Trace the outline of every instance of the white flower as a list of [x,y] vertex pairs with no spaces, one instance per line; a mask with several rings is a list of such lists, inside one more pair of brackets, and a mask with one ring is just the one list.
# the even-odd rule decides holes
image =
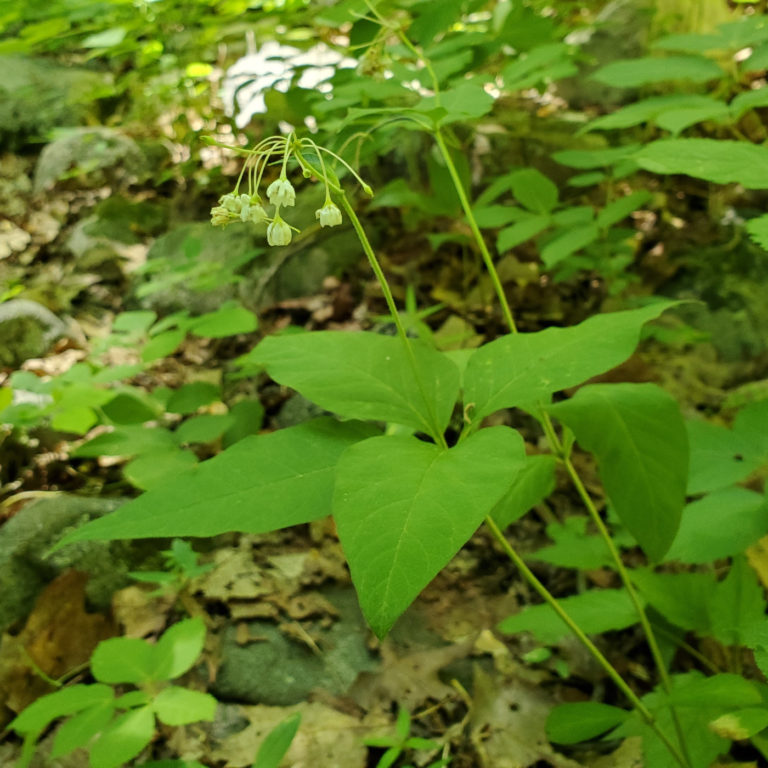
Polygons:
[[211,209],[211,222],[213,226],[225,226],[232,221],[232,216],[229,210],[223,206],[217,206]]
[[267,190],[267,195],[271,204],[277,206],[291,206],[295,205],[295,191],[291,183],[286,179],[281,177],[270,184]]
[[320,227],[330,227],[338,225],[342,223],[342,217],[340,209],[332,202],[328,200],[323,208],[317,210],[315,214],[320,223]]
[[222,196],[219,200],[220,207],[224,208],[227,211],[234,214],[239,215],[242,207],[242,203],[240,198],[232,193],[229,193]]
[[281,218],[279,214],[276,214],[274,219],[269,225],[267,229],[267,240],[269,245],[274,246],[282,246],[287,245],[291,242],[292,234],[290,226]]
[[243,221],[250,221],[257,224],[265,221],[269,218],[260,201],[254,198],[254,202],[248,206],[247,214],[244,219],[241,212],[241,217]]

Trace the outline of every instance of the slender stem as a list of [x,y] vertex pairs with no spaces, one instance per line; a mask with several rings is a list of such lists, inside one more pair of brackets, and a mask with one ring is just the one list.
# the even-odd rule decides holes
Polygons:
[[654,716],[608,660],[539,580],[509,543],[491,516],[486,516],[485,522],[495,538],[510,559],[529,583],[555,612],[590,653],[607,674],[631,702],[633,706],[665,745],[680,766],[687,768],[688,763],[678,749],[660,728]]
[[348,215],[381,288],[390,313],[395,323],[399,335],[405,347],[418,386],[424,402],[429,412],[430,419],[432,423],[432,436],[441,447],[447,448],[447,444],[437,419],[432,400],[428,396],[423,386],[410,338],[408,337],[386,277],[363,228],[353,208],[342,191],[339,195],[342,206]]
[[516,325],[499,276],[492,258],[483,238],[462,183],[442,134],[439,128],[434,133],[437,145],[445,162],[471,229],[501,305],[505,320],[512,333],[517,333]]

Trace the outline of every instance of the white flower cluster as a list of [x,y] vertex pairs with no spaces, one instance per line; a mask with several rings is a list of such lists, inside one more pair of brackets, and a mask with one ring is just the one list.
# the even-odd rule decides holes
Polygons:
[[[315,215],[321,227],[332,227],[342,224],[341,211],[331,198],[331,186],[336,193],[344,194],[338,184],[331,182],[326,171],[322,153],[327,153],[347,167],[368,193],[372,194],[370,187],[337,155],[307,139],[298,140],[292,133],[288,138],[280,137],[263,140],[255,149],[247,151],[247,158],[234,192],[221,196],[218,205],[211,209],[211,223],[215,226],[225,226],[235,221],[267,224],[267,242],[273,246],[284,246],[291,242],[292,232],[298,230],[285,221],[280,214],[280,208],[295,206],[296,192],[286,174],[287,161],[293,155],[306,177],[314,175],[320,177],[326,188],[325,202]],[[258,194],[258,188],[263,174],[271,158],[274,154],[283,154],[282,169],[279,177],[270,183],[266,191],[269,202],[275,208],[273,217],[268,215]],[[311,151],[319,161],[320,167],[310,166],[302,151]],[[239,193],[239,187],[247,171],[248,194]]]

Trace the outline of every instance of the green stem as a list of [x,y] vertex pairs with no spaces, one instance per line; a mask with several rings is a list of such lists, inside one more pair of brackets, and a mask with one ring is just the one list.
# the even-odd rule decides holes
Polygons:
[[509,543],[491,516],[486,516],[485,522],[496,540],[513,563],[528,582],[554,611],[589,652],[610,678],[629,700],[640,715],[663,743],[682,768],[686,768],[689,764],[677,748],[660,728],[653,715],[604,655],[561,606],[556,599],[539,580]]
[[439,127],[434,133],[435,139],[453,182],[463,210],[467,219],[500,302],[504,318],[512,333],[517,333],[516,325],[499,276],[483,237],[481,233],[463,185]]
[[432,431],[432,436],[441,447],[447,448],[447,444],[443,433],[439,425],[431,398],[428,397],[422,383],[410,338],[408,337],[386,277],[363,228],[355,212],[343,191],[338,194],[342,205],[348,215],[381,288],[390,313],[395,323],[399,335],[404,345],[418,386],[424,402],[429,411],[429,415],[433,426]]

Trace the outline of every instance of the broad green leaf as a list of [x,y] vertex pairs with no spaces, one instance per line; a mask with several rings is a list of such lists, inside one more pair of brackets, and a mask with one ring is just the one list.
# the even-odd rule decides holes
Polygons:
[[608,178],[606,174],[600,171],[594,171],[575,175],[568,179],[568,185],[579,188],[596,185],[604,181]]
[[551,157],[557,162],[571,168],[582,170],[589,170],[608,167],[625,160],[641,147],[638,143],[623,146],[591,150],[566,150],[554,153]]
[[741,65],[742,72],[752,72],[768,68],[768,44],[765,43],[755,48],[751,56],[749,56]]
[[518,221],[527,217],[529,214],[518,207],[513,207],[505,205],[490,205],[483,207],[478,207],[473,211],[478,226],[482,228],[495,228],[502,227],[514,221]]
[[213,312],[201,316],[188,324],[188,330],[195,335],[207,338],[222,338],[233,335],[254,332],[257,327],[257,318],[252,312],[246,309],[236,302],[227,302]]
[[619,222],[638,209],[651,199],[651,194],[644,190],[639,190],[629,194],[610,203],[603,208],[598,215],[596,220],[597,226],[603,229],[610,227]]
[[141,352],[141,360],[146,363],[171,355],[175,351],[185,338],[186,334],[185,330],[181,329],[173,329],[161,333],[151,338],[146,344]]
[[127,333],[138,333],[142,334],[147,332],[157,318],[156,312],[148,310],[122,312],[116,316],[112,326],[112,331]]
[[719,490],[689,504],[684,508],[678,533],[664,560],[677,560],[684,563],[707,563],[742,552],[768,532],[768,503],[763,495],[739,486]]
[[672,624],[689,631],[706,632],[709,626],[709,615],[707,605],[716,586],[716,581],[712,573],[704,572],[680,573],[655,573],[648,569],[636,569],[631,572],[631,578],[645,599]]
[[675,80],[687,80],[698,83],[721,78],[725,73],[715,62],[700,56],[669,56],[667,57],[650,57],[621,60],[606,65],[595,72],[591,77],[601,83],[617,88],[638,87],[650,84]]
[[96,458],[102,456],[130,456],[143,453],[171,451],[175,449],[176,445],[171,433],[163,428],[126,425],[97,436],[80,446],[73,452],[73,456],[80,458]]
[[749,220],[746,224],[746,228],[752,240],[765,250],[768,250],[768,215],[763,215]]
[[206,632],[205,623],[198,617],[178,622],[165,631],[154,647],[154,665],[151,677],[155,680],[171,680],[183,674],[191,668],[203,650]]
[[624,721],[629,716],[629,712],[610,705],[592,701],[561,704],[552,709],[547,718],[546,725],[547,737],[553,742],[563,744],[573,744],[594,739]]
[[352,443],[375,434],[375,430],[360,424],[340,424],[328,419],[321,419],[269,434],[245,438],[212,459],[197,465],[184,474],[124,505],[114,512],[87,524],[66,536],[58,546],[74,541],[185,536],[213,536],[220,533],[236,531],[259,533],[307,522],[330,514],[334,467],[341,453]]
[[96,424],[98,423],[99,418],[92,408],[85,406],[75,406],[62,409],[55,413],[51,420],[51,424],[52,428],[58,431],[83,435]]
[[[591,590],[574,596],[558,599],[558,603],[570,618],[578,624],[586,634],[599,634],[607,631],[624,629],[640,621],[628,593],[623,589],[606,589],[604,590]],[[532,633],[543,644],[554,644],[570,634],[570,630],[549,605],[545,603],[523,608],[520,612],[502,621],[499,625],[499,631],[510,634],[527,631]]]
[[264,408],[259,400],[243,400],[236,403],[230,408],[230,414],[234,420],[234,424],[226,430],[222,438],[222,444],[225,448],[230,446],[247,436],[256,435],[262,427],[265,413]]
[[150,706],[146,706],[139,709],[129,711],[116,718],[111,725],[102,731],[101,736],[90,746],[90,760],[92,768],[118,768],[139,754],[150,741],[154,733],[154,715]]
[[539,82],[551,79],[554,68],[564,64],[570,64],[568,47],[563,43],[551,43],[538,46],[523,54],[504,68],[501,74],[506,90],[517,90],[534,86]]
[[535,214],[549,214],[557,204],[559,195],[557,186],[548,178],[535,168],[527,168],[513,172],[510,176],[510,186],[513,194],[519,203]]
[[688,465],[688,440],[684,422],[676,401],[662,389],[652,384],[598,384],[581,388],[572,399],[550,407],[549,412],[570,428],[583,448],[595,454],[599,464],[600,476],[618,517],[651,559],[657,562],[667,552],[677,532],[684,504]]
[[727,121],[731,118],[731,112],[728,106],[723,101],[707,107],[672,109],[657,115],[656,122],[659,128],[669,131],[676,136],[689,127],[705,121],[713,120],[719,123]]
[[167,401],[166,408],[167,412],[178,414],[188,414],[193,413],[204,406],[220,400],[221,396],[221,388],[213,384],[201,381],[186,384],[173,392]]
[[768,709],[761,707],[752,707],[739,710],[722,715],[708,724],[709,729],[726,739],[737,740],[746,740],[768,727]]
[[762,697],[759,690],[754,683],[737,674],[727,673],[722,673],[704,678],[698,678],[690,681],[684,687],[674,688],[669,700],[672,704],[682,707],[693,707],[700,706],[703,701],[716,702],[719,707],[730,709],[738,707],[745,707],[762,703]]
[[424,97],[415,109],[421,112],[429,113],[433,111],[438,115],[438,124],[443,125],[463,121],[476,119],[485,115],[493,109],[494,98],[485,91],[481,83],[463,82],[459,85],[442,91],[440,95],[440,104],[439,108],[434,97]]
[[[597,118],[587,125],[584,131],[603,130],[613,130],[637,126],[644,123],[655,122],[659,116],[671,111],[693,109],[713,109],[719,106],[721,102],[713,97],[694,94],[676,94],[664,96],[656,96],[644,99],[631,103],[608,114]],[[631,145],[631,151],[638,149],[639,145]]]
[[458,369],[446,356],[415,340],[411,345],[418,375],[417,379],[408,351],[400,338],[365,332],[319,332],[266,337],[249,355],[250,360],[264,365],[272,378],[279,383],[293,388],[320,406],[348,418],[369,419],[395,422],[432,434],[443,431],[448,423],[458,395],[459,381]]
[[503,529],[521,517],[548,496],[554,490],[556,459],[551,455],[534,455],[526,457],[525,462],[516,475],[512,485],[492,510],[491,514],[498,526]]
[[645,170],[660,174],[682,174],[707,180],[718,184],[739,183],[748,189],[768,189],[768,147],[740,141],[698,138],[686,139],[667,139],[651,142],[636,153],[633,159]]
[[766,601],[762,587],[758,581],[756,573],[749,565],[744,555],[735,558],[728,574],[717,586],[708,603],[710,625],[707,633],[725,645],[740,645],[752,648],[761,642],[761,628],[765,619]]
[[120,44],[126,38],[127,30],[123,27],[115,27],[90,35],[83,40],[81,44],[83,48],[110,48]]
[[114,702],[110,701],[89,708],[76,714],[58,728],[51,752],[52,759],[65,755],[78,748],[86,746],[90,740],[105,728],[112,719],[114,712]]
[[96,648],[91,658],[91,671],[94,677],[101,682],[110,684],[127,683],[139,684],[154,680],[154,671],[156,663],[154,647],[142,639],[125,637],[115,637],[100,642]]
[[401,614],[470,537],[510,485],[524,460],[524,445],[519,434],[507,427],[495,427],[479,431],[453,448],[447,450],[411,437],[377,437],[352,446],[342,457],[338,465],[333,505],[334,517],[362,609],[370,626],[382,638]]
[[179,425],[173,434],[179,444],[200,443],[208,443],[219,438],[230,428],[235,425],[235,418],[230,414],[201,414],[187,419]]
[[575,386],[624,362],[633,352],[638,342],[642,326],[675,304],[664,301],[638,309],[593,316],[581,324],[567,328],[552,328],[533,333],[521,333],[505,336],[481,347],[470,358],[465,375],[465,404],[474,423],[499,410],[533,403],[563,389]]
[[710,34],[696,33],[669,34],[657,40],[652,44],[651,48],[655,49],[666,50],[689,53],[703,53],[721,48],[726,47],[726,40],[722,35],[714,33]]
[[256,758],[252,768],[278,768],[289,748],[298,730],[302,714],[297,712],[284,720],[272,729],[260,745]]
[[145,705],[150,703],[150,697],[147,692],[140,690],[133,690],[118,697],[114,703],[116,709],[130,709]]
[[52,693],[42,696],[29,705],[7,726],[21,735],[38,733],[45,729],[51,721],[59,717],[73,714],[92,707],[107,706],[114,700],[114,691],[110,686],[99,684],[86,685],[80,684],[66,687]]
[[768,106],[768,87],[763,87],[758,89],[746,91],[735,96],[730,103],[730,109],[733,120],[738,120],[748,111],[754,109]]
[[152,402],[150,398],[142,392],[126,391],[117,394],[101,408],[102,413],[112,422],[119,425],[136,424],[142,424],[153,419],[157,419],[160,414],[157,404]]
[[546,529],[547,535],[555,543],[528,554],[527,558],[536,561],[547,562],[556,566],[584,570],[598,569],[605,566],[615,566],[605,542],[600,536],[586,534],[587,518],[577,516],[567,517],[563,523],[550,523]]
[[131,484],[138,488],[146,491],[165,485],[168,481],[189,470],[197,464],[197,457],[191,451],[177,448],[163,451],[151,451],[138,456],[126,464],[123,468],[123,475]]
[[553,238],[541,249],[541,258],[546,268],[552,268],[577,251],[589,245],[599,237],[600,231],[596,224],[588,224],[555,233]]
[[166,686],[154,699],[152,707],[158,719],[165,724],[171,726],[177,726],[200,721],[210,721],[214,719],[217,703],[216,698],[209,694],[176,686]]
[[501,230],[497,238],[497,250],[501,253],[509,250],[539,234],[545,230],[551,223],[551,218],[547,215],[535,215],[524,219],[513,225],[505,228]]
[[592,206],[586,205],[584,206],[571,206],[563,209],[557,212],[552,215],[552,223],[558,227],[567,228],[576,227],[591,223],[595,220],[595,212]]

